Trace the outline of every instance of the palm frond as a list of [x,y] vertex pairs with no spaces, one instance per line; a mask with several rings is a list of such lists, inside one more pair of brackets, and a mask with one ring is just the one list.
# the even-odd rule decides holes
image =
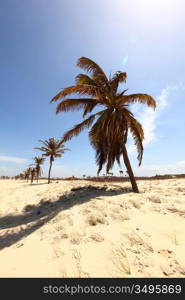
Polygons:
[[154,108],[155,110],[156,106],[156,102],[150,95],[144,94],[131,94],[129,95],[123,95],[123,96],[119,98],[119,103],[126,105],[129,104],[138,102],[143,104],[147,104],[148,106]]
[[43,163],[45,159],[43,157],[39,157],[35,156],[34,159],[35,163],[40,164],[42,164]]
[[39,140],[39,142],[40,142],[47,147],[49,146],[49,144],[50,140]]
[[55,157],[61,157],[63,153],[64,152],[58,153],[58,151],[55,155]]
[[96,145],[96,162],[98,166],[97,176],[98,175],[99,175],[102,169],[104,164],[106,163],[108,155],[108,146],[106,144],[106,140],[102,141],[102,142],[98,144],[98,148]]
[[69,95],[73,94],[82,95],[87,95],[95,97],[98,91],[98,88],[96,86],[85,84],[82,84],[78,85],[72,86],[65,88],[55,96],[52,98],[50,102],[54,102],[60,99],[64,98]]
[[66,132],[62,138],[62,142],[65,142],[69,140],[74,136],[77,136],[83,129],[88,128],[91,126],[95,119],[97,115],[101,115],[103,114],[105,110],[103,110],[99,112],[92,115],[88,118],[79,124],[75,125],[72,129]]
[[46,152],[41,155],[43,156],[47,156],[45,157],[51,156],[51,152]]
[[88,72],[92,73],[93,76],[106,85],[108,84],[108,80],[106,75],[99,65],[94,62],[94,61],[90,59],[85,57],[80,57],[77,62],[77,66],[78,66],[83,69],[87,71]]
[[116,99],[121,98],[119,97],[125,94],[125,92],[129,89],[127,89],[123,90],[121,93],[117,93],[116,98]]
[[89,133],[89,137],[91,145],[92,145],[96,152],[96,163],[98,166],[97,176],[100,172],[101,171],[103,166],[106,162],[107,161],[108,149],[107,140],[105,136],[105,135],[100,134],[102,133],[100,128],[98,125],[98,123],[99,119],[93,126],[90,131]]
[[124,72],[123,72],[120,71],[116,72],[112,78],[109,82],[109,83],[111,87],[112,92],[115,94],[117,91],[119,83],[126,82],[126,80],[127,74]]
[[85,109],[89,103],[91,106],[92,104],[96,105],[97,103],[95,99],[91,98],[80,98],[78,99],[66,99],[59,103],[56,109],[56,113],[63,112],[61,111],[65,112],[79,110],[83,108]]
[[107,172],[111,169],[115,161],[116,160],[120,166],[120,155],[122,147],[122,144],[124,140],[124,135],[125,131],[126,121],[123,114],[119,111],[115,112],[110,109],[105,110],[92,127],[89,133],[89,138],[92,145],[96,152],[96,162],[98,166],[98,175],[102,169],[103,165],[107,162]]
[[130,116],[128,123],[129,128],[134,140],[134,142],[137,148],[138,155],[137,157],[139,162],[139,166],[141,165],[143,153],[143,144],[142,144],[144,137],[144,132],[142,126],[135,118]]
[[62,141],[65,142],[69,140],[74,136],[76,136],[84,129],[90,127],[93,122],[96,116],[96,114],[92,115],[87,119],[80,123],[76,125],[70,130],[66,132],[62,138]]
[[44,147],[35,147],[34,149],[38,150],[43,151],[43,152],[48,150],[48,148]]
[[96,83],[94,79],[89,76],[85,74],[78,74],[75,79],[76,83],[76,85],[89,84],[87,85],[97,86],[97,81]]
[[83,117],[85,117],[88,113],[92,112],[92,110],[97,106],[95,105],[102,104],[97,101],[94,101],[90,103],[85,105],[84,108]]

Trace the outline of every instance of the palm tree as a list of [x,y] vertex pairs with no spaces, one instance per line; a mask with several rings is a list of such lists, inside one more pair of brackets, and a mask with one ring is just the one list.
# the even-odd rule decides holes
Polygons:
[[25,175],[25,179],[28,181],[31,174],[31,168],[27,168],[24,173]]
[[[156,105],[155,101],[150,95],[144,94],[135,94],[125,95],[126,90],[120,91],[118,90],[119,84],[126,81],[127,73],[119,71],[114,74],[113,77],[108,79],[106,75],[99,65],[88,58],[82,57],[77,61],[77,65],[91,74],[90,75],[82,74],[77,75],[75,85],[65,88],[54,97],[51,101],[52,102],[62,99],[62,100],[57,106],[56,113],[83,109],[83,117],[92,112],[95,107],[102,107],[103,109],[96,113],[92,114],[82,122],[78,124],[64,134],[63,138],[63,142],[70,140],[73,136],[77,136],[83,129],[91,127],[89,134],[90,141],[96,152],[96,162],[98,166],[98,175],[106,163],[106,173],[111,170],[116,159],[120,167],[120,159],[122,155],[134,192],[139,192],[137,185],[131,166],[127,152],[126,145],[127,141],[128,131],[132,134],[138,153],[139,167],[141,163],[143,152],[143,144],[144,134],[142,126],[134,117],[134,116],[130,109],[129,105],[137,102],[145,104],[155,109]],[[65,98],[72,94],[76,94],[79,96],[88,96],[88,98]]]
[[123,171],[121,170],[119,170],[120,176],[123,175]]
[[32,184],[35,176],[36,170],[35,168],[31,168],[31,172],[30,170],[31,176],[31,184]]
[[50,176],[51,172],[52,164],[54,160],[54,158],[61,157],[64,152],[69,150],[71,149],[64,148],[64,145],[62,141],[54,138],[49,138],[49,139],[44,141],[42,140],[38,140],[45,146],[39,147],[34,148],[37,149],[45,153],[41,154],[46,157],[50,157],[50,165],[48,175],[48,185],[50,182]]
[[23,180],[25,176],[24,177],[24,173],[20,173],[19,176],[20,180]]
[[113,173],[112,172],[108,172],[107,174],[113,176]]
[[38,183],[38,179],[41,174],[42,171],[41,166],[44,162],[45,160],[45,158],[41,157],[34,157],[35,165],[35,167],[37,180]]

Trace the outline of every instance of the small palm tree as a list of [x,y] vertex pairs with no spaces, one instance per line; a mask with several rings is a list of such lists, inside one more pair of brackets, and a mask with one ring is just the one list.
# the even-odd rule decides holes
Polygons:
[[26,169],[24,175],[25,173],[25,179],[28,181],[31,174],[31,168],[28,168]]
[[34,157],[35,165],[36,175],[37,181],[38,183],[38,179],[41,174],[42,171],[41,166],[44,162],[45,160],[45,158],[41,157]]
[[51,172],[52,164],[54,160],[54,158],[61,157],[62,155],[65,151],[69,151],[71,149],[64,148],[64,145],[62,141],[54,138],[49,138],[49,139],[44,141],[42,140],[38,140],[45,146],[39,147],[34,148],[37,149],[43,152],[42,156],[49,157],[50,159],[50,165],[48,175],[48,185],[50,182],[50,176]]
[[[155,108],[156,104],[155,100],[150,95],[144,94],[135,94],[125,95],[126,90],[120,91],[118,90],[119,84],[126,81],[127,73],[119,71],[114,74],[113,77],[108,79],[101,67],[93,61],[86,57],[82,57],[77,61],[77,65],[91,74],[90,75],[80,74],[76,77],[76,84],[72,86],[65,88],[54,97],[51,101],[52,102],[62,99],[62,100],[57,106],[56,113],[83,109],[83,117],[92,112],[95,107],[102,107],[102,109],[96,113],[92,114],[82,122],[78,124],[73,128],[64,134],[63,141],[65,142],[78,135],[83,129],[91,127],[89,134],[90,141],[96,152],[96,161],[99,167],[98,174],[102,169],[103,165],[106,164],[106,172],[108,173],[112,168],[116,160],[120,166],[120,157],[122,156],[131,181],[133,192],[139,192],[137,185],[131,166],[127,152],[126,145],[129,130],[132,135],[137,148],[139,165],[141,164],[143,152],[143,144],[144,134],[142,126],[135,118],[129,107],[130,104],[138,102],[149,106]],[[79,96],[87,95],[87,98],[65,98],[72,94],[76,94]]]
[[119,172],[121,177],[122,174],[123,176],[123,171],[121,170]]
[[32,184],[36,173],[36,169],[35,168],[31,168],[31,173],[30,171],[31,175],[31,184]]
[[25,170],[24,173],[24,179],[26,180],[28,176],[27,175],[27,170]]
[[19,175],[18,173],[18,179],[20,179],[20,180],[24,178],[24,174],[20,173]]
[[113,176],[113,173],[112,172],[108,172],[107,174]]

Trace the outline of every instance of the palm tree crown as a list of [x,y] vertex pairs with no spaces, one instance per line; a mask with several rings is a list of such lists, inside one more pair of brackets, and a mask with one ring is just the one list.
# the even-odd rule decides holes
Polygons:
[[41,174],[42,170],[41,169],[41,165],[44,163],[45,159],[46,158],[40,157],[36,157],[38,156],[34,157],[35,167],[37,178],[37,182],[38,180],[38,178]]
[[39,147],[34,148],[44,152],[42,155],[47,157],[50,156],[52,160],[52,161],[57,157],[61,157],[61,156],[66,150],[70,150],[66,148],[64,148],[64,144],[61,141],[54,138],[48,138],[50,139],[44,141],[42,140],[38,140],[45,146]]
[[36,166],[36,169],[39,169],[40,165],[42,165],[44,163],[45,159],[46,158],[40,157],[34,157],[34,161]]
[[34,148],[37,149],[43,152],[42,156],[49,157],[50,157],[50,165],[48,177],[48,183],[50,183],[50,175],[52,164],[54,160],[54,158],[61,157],[64,152],[71,149],[65,148],[64,149],[64,145],[62,141],[54,138],[50,138],[47,140],[39,140],[43,145],[42,147],[38,147]]
[[[68,141],[74,136],[78,135],[83,129],[91,127],[89,134],[90,141],[96,152],[96,160],[98,167],[99,165],[98,174],[102,169],[103,165],[106,164],[106,172],[108,173],[110,169],[112,169],[115,159],[120,166],[120,157],[122,154],[126,158],[125,147],[127,141],[128,131],[132,134],[138,153],[139,166],[141,164],[143,152],[143,144],[144,134],[142,126],[134,117],[134,116],[130,109],[129,105],[133,103],[138,102],[145,104],[155,109],[156,105],[155,101],[150,95],[144,94],[135,94],[125,95],[126,90],[121,91],[118,89],[120,83],[126,82],[127,73],[118,71],[109,80],[103,70],[93,61],[88,58],[82,57],[77,61],[77,65],[91,74],[90,75],[80,74],[76,77],[76,84],[72,86],[65,88],[54,97],[51,101],[52,103],[62,98],[62,100],[57,106],[56,113],[83,109],[83,117],[92,112],[94,108],[98,106],[103,108],[99,112],[92,114],[82,122],[64,134],[63,139],[64,142]],[[65,98],[72,94],[80,96],[88,95],[88,98]]]

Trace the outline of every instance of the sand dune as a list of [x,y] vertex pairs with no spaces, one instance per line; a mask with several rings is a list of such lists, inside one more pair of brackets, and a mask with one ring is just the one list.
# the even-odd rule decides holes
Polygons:
[[0,277],[185,277],[185,241],[184,237],[185,219],[185,179],[171,179],[169,180],[143,181],[138,182],[140,194],[131,193],[129,183],[92,183],[85,181],[55,181],[49,185],[42,179],[39,184],[31,185],[24,181],[0,180],[0,258],[1,264]]

